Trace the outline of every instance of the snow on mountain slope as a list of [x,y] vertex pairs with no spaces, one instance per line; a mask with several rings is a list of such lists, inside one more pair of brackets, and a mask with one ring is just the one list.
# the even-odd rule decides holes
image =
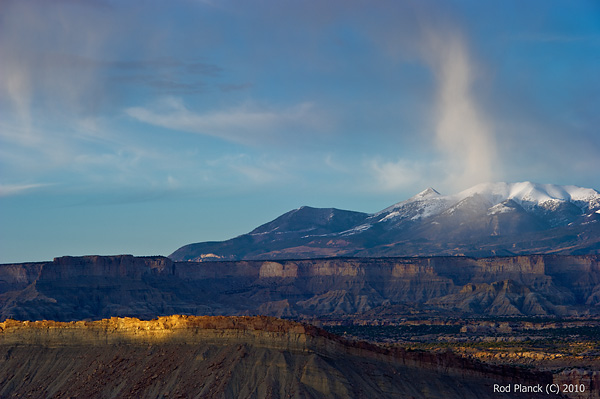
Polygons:
[[430,187],[425,190],[406,200],[395,204],[381,211],[374,214],[375,217],[384,214],[389,214],[401,208],[410,203],[420,201],[425,201],[442,197],[441,193]]
[[[404,201],[400,202],[372,215],[367,219],[368,227],[381,223],[388,229],[405,224],[440,215],[454,215],[463,219],[468,215],[474,216],[480,214],[490,216],[514,212],[518,207],[533,215],[541,217],[551,226],[566,225],[582,214],[592,212],[600,208],[600,194],[596,190],[570,185],[566,186],[525,182],[514,183],[499,182],[495,183],[482,183],[453,195],[442,195],[433,188],[429,188],[418,194]],[[357,234],[365,230],[366,225],[359,229],[353,229],[345,234]]]
[[376,213],[370,214],[336,209],[304,207],[290,211],[248,233],[227,241],[190,244],[179,249],[170,256],[175,260],[203,260],[208,257],[221,260],[299,258],[333,256],[364,256],[368,257],[395,256],[453,255],[486,256],[522,253],[600,253],[600,193],[596,190],[569,185],[540,184],[530,182],[508,183],[501,182],[480,184],[453,195],[443,195],[431,188]]
[[446,209],[450,205],[447,197],[443,196],[433,188],[429,188],[402,202],[400,202],[372,215],[369,219],[373,223],[409,220],[416,220],[437,214]]
[[583,210],[594,208],[600,205],[600,194],[595,190],[570,185],[566,186],[547,184],[540,184],[525,181],[527,182],[511,183],[500,182],[498,183],[483,183],[470,188],[459,193],[454,196],[459,201],[465,198],[478,194],[486,198],[495,205],[510,199],[529,209],[536,206],[546,208],[552,208],[554,204],[561,202],[572,202]]

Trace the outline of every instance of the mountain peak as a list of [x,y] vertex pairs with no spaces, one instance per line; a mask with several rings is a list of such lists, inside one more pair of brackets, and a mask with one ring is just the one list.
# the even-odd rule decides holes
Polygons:
[[395,204],[373,215],[373,217],[384,217],[379,221],[388,221],[394,219],[413,219],[428,216],[434,213],[437,213],[439,208],[444,206],[443,202],[444,196],[434,189],[430,187],[425,190],[406,200]]
[[335,208],[316,208],[308,206],[303,206],[299,208],[292,210],[265,224],[258,227],[248,234],[253,235],[276,234],[278,235],[298,233],[305,234],[310,231],[313,234],[325,234],[349,229],[362,222],[368,215],[364,213],[342,210]]
[[412,197],[411,199],[423,199],[442,196],[441,195],[438,191],[431,187],[430,187]]

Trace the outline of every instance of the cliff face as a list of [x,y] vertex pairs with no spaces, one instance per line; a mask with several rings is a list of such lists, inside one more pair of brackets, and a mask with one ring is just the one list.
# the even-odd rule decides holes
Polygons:
[[493,384],[545,384],[553,381],[550,374],[528,372],[508,367],[488,366],[447,354],[436,355],[416,352],[392,351],[364,343],[351,343],[311,326],[265,317],[205,317],[171,316],[148,321],[114,318],[92,322],[20,322],[9,320],[0,324],[0,397],[92,397],[105,398],[124,397],[291,398],[391,398],[401,397],[453,398],[520,397],[514,394],[500,394],[493,391]]
[[169,259],[161,257],[134,257],[130,255],[120,256],[96,256],[55,258],[53,262],[30,264],[22,264],[0,265],[0,303],[2,307],[0,319],[11,317],[34,320],[45,319],[66,320],[107,317],[114,315],[135,315],[149,317],[159,314],[173,313],[169,305],[174,298],[172,292],[175,286],[168,286],[173,279],[173,264]]
[[375,319],[390,306],[401,304],[426,306],[432,309],[475,315],[569,315],[598,313],[600,301],[600,256],[567,256],[545,255],[485,258],[447,257],[415,258],[345,258],[289,261],[175,262],[163,257],[136,257],[126,255],[106,257],[95,256],[58,258],[46,263],[0,265],[0,320],[11,318],[26,320],[52,319],[62,321],[105,318],[115,316],[133,316],[147,318],[176,313],[204,315],[249,315],[260,314],[291,317],[333,317],[354,314],[369,314]]

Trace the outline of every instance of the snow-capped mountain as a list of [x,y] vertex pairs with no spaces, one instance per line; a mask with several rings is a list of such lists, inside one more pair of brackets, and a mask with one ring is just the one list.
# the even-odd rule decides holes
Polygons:
[[386,222],[394,220],[414,220],[437,214],[448,206],[448,198],[443,196],[433,188],[429,188],[404,201],[393,205],[373,215],[370,219],[374,222]]
[[373,214],[340,210],[332,208],[322,209],[303,207],[289,212],[247,234],[226,241],[192,244],[182,247],[171,255],[174,260],[230,259],[307,258],[337,256],[369,256],[465,255],[482,256],[539,253],[600,253],[600,193],[594,189],[528,182],[508,183],[501,182],[480,184],[455,194],[443,195],[434,189],[429,188],[412,197]]
[[451,213],[472,203],[474,198],[478,198],[482,206],[489,205],[487,209],[490,214],[515,211],[515,206],[504,206],[510,201],[529,211],[554,211],[568,204],[575,206],[582,213],[600,208],[600,194],[596,190],[572,186],[564,186],[548,184],[540,184],[528,182],[514,183],[501,183],[486,183],[480,184],[453,195],[443,196],[431,187],[426,190],[405,201],[398,203],[375,214],[370,218],[380,222],[388,222],[386,221],[424,218],[438,215],[444,212]]
[[600,195],[596,190],[569,185],[570,186],[564,186],[549,184],[540,184],[528,182],[523,182],[519,183],[486,183],[477,185],[456,195],[456,197],[461,199],[478,194],[483,196],[489,201],[493,203],[500,203],[508,200],[512,200],[524,207],[531,209],[535,208],[554,209],[561,203],[571,203],[577,206],[584,212],[588,209],[595,208],[600,206]]

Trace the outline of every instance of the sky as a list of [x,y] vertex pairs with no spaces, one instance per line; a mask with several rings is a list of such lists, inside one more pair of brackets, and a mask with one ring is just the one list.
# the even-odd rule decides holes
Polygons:
[[569,184],[600,190],[600,4],[596,1],[401,1],[342,0],[316,1],[259,0],[253,1],[203,0],[144,1],[4,0],[0,1],[0,263],[42,261],[65,255],[110,254],[167,255],[187,243],[225,240],[245,233],[298,206],[329,207],[373,213],[431,187],[449,195],[482,182],[500,181]]

